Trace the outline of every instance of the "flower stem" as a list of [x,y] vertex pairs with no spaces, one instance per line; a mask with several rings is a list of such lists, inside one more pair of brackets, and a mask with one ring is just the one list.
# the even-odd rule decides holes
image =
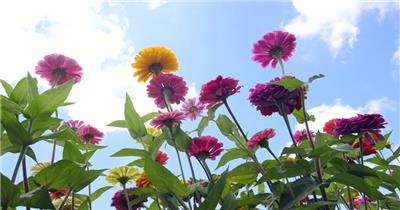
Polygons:
[[[53,142],[52,154],[51,159],[51,164],[53,164],[55,159],[56,144],[56,139],[54,139]],[[55,113],[57,119],[58,117],[58,111],[56,108]]]
[[[394,152],[392,148],[389,148],[389,149],[392,153],[393,155],[394,153]],[[400,161],[396,156],[395,160],[396,159],[399,164],[400,162]]]
[[13,183],[15,183],[19,168],[24,157],[26,152],[27,152],[28,147],[24,146],[22,146],[21,149],[20,153],[15,166],[11,181]]
[[189,209],[185,203],[179,195],[177,195],[174,191],[173,193],[177,200],[182,206],[185,210],[189,210]]
[[[364,165],[364,160],[363,156],[364,152],[364,147],[363,142],[361,138],[359,138],[360,155],[361,166],[362,165]],[[369,209],[367,207],[366,197],[365,193],[362,193],[363,198],[364,202],[364,205],[365,209]]]
[[[27,193],[29,192],[29,185],[28,183],[27,172],[26,159],[25,154],[22,160],[22,166],[23,176],[24,192]],[[26,210],[30,210],[30,207],[28,206],[26,206]]]
[[166,105],[167,111],[170,112],[172,111],[172,108],[170,103],[169,96],[166,91],[162,91],[164,97],[164,101]]
[[248,141],[247,136],[245,134],[236,118],[227,102],[227,100],[225,99],[222,101],[225,106],[227,109],[230,115],[234,121],[240,132],[244,138],[247,143]]
[[66,203],[70,194],[71,194],[72,190],[72,188],[70,188],[64,198],[64,199],[61,204],[58,210],[63,210]]
[[273,152],[268,145],[267,147],[265,147],[268,151],[273,157],[276,161],[278,164],[279,165],[281,165],[280,161]]
[[128,194],[126,188],[126,183],[124,183],[123,186],[124,194],[127,206],[127,209],[130,210],[131,209],[129,203],[129,199]]
[[193,182],[196,182],[196,179],[194,170],[192,162],[190,157],[188,153],[186,151],[186,155],[189,163],[190,169],[192,174]]
[[282,71],[282,75],[285,75],[285,68],[281,57],[278,57],[278,61]]
[[175,150],[176,154],[177,155],[180,168],[181,174],[183,180],[186,181],[184,174],[183,166],[182,163],[179,152],[177,148],[175,138],[174,139],[173,134],[174,136],[172,128],[169,125],[168,128],[170,132],[172,139],[173,137],[174,146],[173,146]]
[[210,182],[210,183],[214,184],[214,180],[213,179],[212,174],[208,166],[205,161],[206,160],[199,159],[198,157],[198,160],[202,166],[205,171],[208,178]]
[[[277,106],[280,113],[283,118],[287,128],[293,144],[293,146],[297,148],[297,145],[294,139],[294,138],[290,124],[288,117],[286,113],[283,108],[282,104],[278,104],[275,106]],[[299,156],[302,160],[302,156],[300,155]]]

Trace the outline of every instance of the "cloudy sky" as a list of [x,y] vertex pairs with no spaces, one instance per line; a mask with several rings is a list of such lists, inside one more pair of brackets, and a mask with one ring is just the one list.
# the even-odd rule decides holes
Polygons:
[[[132,76],[134,70],[129,66],[134,56],[141,48],[163,44],[176,53],[180,64],[178,75],[183,76],[190,87],[190,96],[196,96],[202,84],[220,74],[237,78],[243,86],[241,93],[230,98],[230,102],[244,128],[251,134],[266,127],[276,128],[278,133],[272,148],[278,150],[288,142],[288,137],[284,129],[282,120],[278,116],[262,117],[247,103],[248,90],[257,83],[267,81],[279,75],[280,70],[264,69],[250,60],[252,44],[269,31],[284,30],[294,33],[297,37],[297,49],[292,59],[286,64],[287,72],[304,80],[313,74],[324,73],[326,77],[314,83],[308,95],[307,105],[310,112],[317,115],[317,121],[310,126],[316,131],[329,119],[339,117],[349,117],[359,113],[381,112],[389,123],[387,130],[393,130],[393,136],[399,136],[399,67],[400,63],[399,32],[399,4],[389,1],[380,3],[343,1],[270,1],[249,3],[228,1],[218,3],[213,1],[198,1],[190,3],[156,0],[145,2],[128,1],[5,1],[0,4],[0,22],[3,29],[0,40],[1,78],[14,84],[29,71],[33,75],[36,63],[46,54],[59,53],[75,58],[83,68],[83,81],[75,86],[68,101],[77,103],[61,111],[65,118],[80,119],[99,128],[107,134],[102,144],[108,146],[94,157],[94,165],[98,168],[126,164],[128,159],[106,158],[122,147],[137,147],[124,131],[114,129],[106,126],[111,120],[122,119],[124,96],[126,92],[131,95],[137,109],[143,114],[157,109],[147,97],[144,84],[138,84]],[[109,199],[115,191],[109,191],[104,198],[95,203],[95,209],[109,209]],[[50,155],[44,152],[51,147],[46,144],[36,145],[39,160],[48,160]],[[15,155],[5,155],[1,165],[8,176],[13,166],[4,163],[14,161]],[[46,81],[39,79],[40,88],[44,89],[49,87]],[[206,133],[219,136],[214,125]],[[102,180],[98,180],[94,188],[107,184]],[[190,129],[197,124],[191,122],[184,126]],[[232,146],[221,137],[227,147]],[[171,154],[171,164],[176,158]],[[171,170],[179,171],[170,164]]]

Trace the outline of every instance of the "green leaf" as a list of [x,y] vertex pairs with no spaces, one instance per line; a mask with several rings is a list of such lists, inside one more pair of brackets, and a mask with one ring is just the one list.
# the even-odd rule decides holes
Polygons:
[[85,159],[77,147],[73,144],[67,141],[66,141],[64,145],[63,154],[63,159],[66,160],[76,161],[76,162],[84,164],[86,161]]
[[149,155],[147,151],[141,149],[137,149],[125,148],[126,149],[121,149],[121,150],[111,155],[111,157],[123,157],[130,156],[145,157]]
[[27,82],[27,102],[29,103],[31,100],[39,95],[38,90],[37,84],[37,80],[32,78],[28,71]]
[[105,192],[114,187],[112,186],[107,186],[100,188],[95,191],[90,195],[90,199],[91,201],[95,201],[98,198]]
[[1,173],[1,205],[3,209],[7,209],[7,207],[16,207],[20,198],[20,191],[18,187],[12,183],[11,182],[8,178]]
[[185,132],[179,127],[177,127],[174,132],[174,138],[176,146],[179,151],[186,152],[190,146],[192,141],[189,135]]
[[112,127],[127,128],[128,126],[126,121],[124,120],[117,120],[115,121],[114,121],[107,125],[108,126]]
[[145,122],[146,122],[152,119],[158,115],[158,112],[150,112],[152,113],[148,113],[141,117],[144,123]]
[[15,115],[17,115],[23,112],[23,111],[20,106],[6,97],[2,95],[1,96],[1,100],[0,98],[1,104],[1,109],[4,110],[5,110]]
[[[305,121],[303,110],[303,108],[299,109],[301,110],[293,110],[292,114],[296,119],[297,122],[301,124],[303,124]],[[313,115],[309,115],[306,111],[306,117],[307,121],[311,121],[314,122],[315,120],[315,116]]]
[[73,191],[78,192],[83,189],[99,177],[105,170],[106,169],[101,169],[103,170],[89,170],[85,171],[85,170],[82,171],[78,174],[74,174],[74,176],[72,176],[73,181],[74,180],[71,184],[71,187],[75,190]]
[[71,80],[56,88],[49,89],[33,99],[29,104],[25,111],[26,115],[31,118],[48,117],[66,100],[71,90],[74,83],[75,82]]
[[272,180],[284,178],[299,176],[306,174],[308,174],[312,171],[310,163],[305,160],[301,159],[293,163],[289,162],[284,163],[281,165],[276,165],[272,167],[267,169],[265,173],[260,179],[257,183],[262,183],[269,180]]
[[279,81],[272,83],[278,85],[285,87],[286,90],[292,91],[303,86],[304,84],[305,83],[297,79],[291,78],[284,78]]
[[339,173],[341,174],[337,174],[331,178],[330,177],[330,181],[335,182],[337,182],[343,184],[348,185],[356,189],[361,192],[366,193],[370,198],[375,199],[382,196],[382,194],[371,186],[365,181],[361,178],[357,176],[347,173]]
[[316,74],[318,75],[314,75],[310,77],[309,76],[308,83],[311,83],[315,80],[325,77],[325,75],[323,74]]
[[248,155],[248,151],[242,149],[232,148],[234,149],[229,149],[225,150],[228,151],[224,153],[219,162],[217,168],[219,168],[223,166],[230,161],[235,159],[242,158],[246,157]]
[[144,125],[144,121],[143,120],[135,110],[134,106],[128,94],[126,94],[125,109],[124,113],[125,115],[125,119],[127,123],[129,132],[132,137],[132,138],[136,138],[145,136],[147,133],[146,129]]
[[4,89],[7,94],[7,95],[9,98],[13,90],[13,88],[10,84],[5,81],[1,79],[0,80],[0,81]]
[[307,152],[304,148],[296,147],[285,147],[284,149],[283,147],[282,154],[293,154],[306,155],[307,153]]
[[236,130],[236,125],[225,115],[219,115],[216,122],[219,129],[224,136],[229,136],[234,133],[235,128]]
[[71,140],[77,143],[81,143],[81,141],[80,139],[75,132],[70,128],[66,126],[64,126],[59,129],[61,130],[52,133],[41,136],[33,140],[35,142],[39,141],[40,140],[50,139],[54,139],[58,141],[62,141]]
[[217,206],[219,201],[221,198],[222,193],[226,184],[228,172],[226,170],[221,176],[219,180],[216,183],[211,189],[209,193],[207,195],[205,199],[200,205],[198,209],[199,210],[207,210],[216,209],[216,205]]
[[229,179],[235,182],[236,182],[244,184],[249,184],[253,182],[257,177],[258,173],[258,169],[256,163],[252,162],[248,162],[241,164],[228,173]]
[[296,202],[299,200],[303,199],[312,192],[315,188],[319,186],[319,184],[309,177],[305,177],[298,179],[290,184],[291,187],[293,191],[295,197],[294,201],[293,198],[288,187],[285,188],[281,196],[280,197],[279,205],[279,209],[282,210],[290,209],[294,204]]
[[144,170],[150,180],[154,185],[159,192],[164,193],[175,193],[180,196],[185,197],[187,197],[190,193],[188,187],[181,183],[181,182],[176,176],[164,167],[155,161],[149,158],[145,158]]
[[43,187],[39,187],[41,188],[37,188],[21,196],[20,205],[34,208],[47,209],[52,209],[54,208],[48,191]]
[[210,108],[208,110],[207,115],[209,119],[213,119],[215,118],[215,114],[216,110],[224,103],[219,103],[217,104],[216,104]]
[[230,210],[235,209],[235,197],[233,193],[231,192],[230,192],[224,197],[223,202],[221,206],[221,210]]
[[26,107],[25,106],[27,103],[27,88],[28,84],[27,82],[27,78],[25,77],[18,82],[9,96],[11,100],[18,104],[22,107]]
[[23,126],[17,119],[16,116],[2,109],[1,112],[1,121],[2,125],[6,131],[11,144],[16,145],[29,145],[33,142],[32,141],[31,137],[27,131]]
[[200,121],[198,126],[197,129],[198,136],[201,136],[204,130],[208,125],[209,121],[209,118],[207,117],[203,117]]
[[331,149],[341,152],[349,152],[354,151],[354,149],[351,145],[345,144],[337,144],[339,145],[334,145],[330,146]]

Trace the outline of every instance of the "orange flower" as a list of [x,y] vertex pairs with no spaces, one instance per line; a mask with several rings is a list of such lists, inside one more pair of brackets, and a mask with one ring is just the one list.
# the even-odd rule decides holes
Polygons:
[[145,172],[142,172],[139,178],[137,179],[136,180],[136,187],[141,188],[148,188],[153,187],[153,185],[148,178],[148,177]]

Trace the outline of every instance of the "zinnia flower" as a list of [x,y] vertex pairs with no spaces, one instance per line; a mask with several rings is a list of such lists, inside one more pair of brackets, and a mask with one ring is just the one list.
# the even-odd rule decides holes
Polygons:
[[288,154],[287,161],[289,162],[293,162],[291,163],[295,162],[296,158],[296,154],[290,154],[289,156]]
[[[376,154],[377,153],[376,149],[375,149],[373,144],[368,144],[364,137],[362,141],[363,151],[363,156],[367,156],[372,154]],[[358,140],[353,144],[353,148],[358,148],[360,147],[359,140]]]
[[201,137],[197,137],[193,138],[192,143],[189,149],[188,148],[188,152],[190,156],[194,156],[200,159],[204,160],[208,158],[212,160],[216,160],[215,159],[223,150],[223,144],[219,142],[218,141],[215,137],[209,136],[199,136]]
[[223,78],[220,74],[215,80],[212,80],[202,85],[202,86],[199,99],[202,103],[207,104],[207,108],[209,108],[213,106],[219,102],[226,100],[228,97],[234,94],[239,92],[242,86],[238,86],[239,81],[234,79],[230,77]]
[[353,204],[356,205],[364,205],[364,203],[367,203],[367,206],[371,201],[371,199],[370,198],[366,196],[365,199],[362,197],[358,197],[353,200]]
[[157,151],[156,157],[156,161],[161,164],[164,165],[166,164],[168,159],[169,159],[167,154],[162,152],[163,151]]
[[156,117],[150,121],[150,124],[154,127],[158,129],[161,129],[165,127],[165,126],[169,127],[170,126],[175,126],[179,125],[184,118],[184,114],[182,112],[178,111],[175,110],[175,111],[165,113],[161,113]]
[[153,187],[153,185],[148,178],[147,174],[144,172],[142,172],[138,178],[136,180],[136,187],[141,188],[148,188]]
[[336,121],[336,125],[334,129],[333,128],[333,133],[336,135],[342,135],[356,133],[361,133],[369,131],[376,132],[380,133],[380,129],[385,128],[385,121],[382,115],[378,114],[358,114],[357,116],[345,119],[339,119]]
[[67,194],[69,190],[66,188],[62,189],[61,189],[51,192],[50,195],[51,199],[53,200],[61,197],[66,195]]
[[[75,196],[74,201],[74,206],[72,206],[72,198],[70,195],[67,199],[67,200],[64,205],[63,209],[68,210],[74,210],[79,209],[80,206],[82,202],[79,198]],[[61,205],[65,198],[65,196],[63,196],[52,200],[52,203],[55,208],[55,209],[59,209]]]
[[82,74],[82,69],[77,62],[73,59],[60,54],[52,54],[44,56],[44,59],[39,61],[34,71],[41,76],[40,77],[45,79],[49,82],[51,86],[55,86],[60,85],[70,80],[74,80],[75,82],[79,82],[81,78]]
[[205,108],[205,105],[199,101],[199,102],[196,103],[196,99],[194,98],[192,98],[185,101],[182,106],[182,111],[185,115],[187,119],[191,120],[195,120],[197,117],[201,115]]
[[82,127],[83,127],[84,123],[83,121],[77,120],[70,120],[65,122],[64,121],[64,125],[68,126],[69,127],[76,132]]
[[128,166],[119,166],[121,167],[116,167],[111,169],[106,177],[106,180],[110,183],[114,185],[118,183],[120,183],[122,186],[129,182],[131,182],[135,180],[135,179],[139,177],[139,172],[136,168]]
[[289,76],[284,76],[282,77],[278,77],[272,80],[266,84],[258,84],[253,88],[250,89],[249,101],[260,111],[262,115],[268,116],[275,112],[277,112],[282,115],[279,110],[279,106],[281,106],[285,114],[291,114],[294,109],[298,110],[302,108],[301,99],[301,89],[296,89],[292,91],[287,90],[284,86],[277,85],[272,83],[280,81],[283,79],[296,79],[295,77]]
[[100,143],[99,142],[103,139],[104,135],[102,132],[101,132],[96,128],[90,125],[84,125],[86,126],[82,126],[78,131],[78,134],[81,139],[83,143],[87,144],[91,144],[95,145]]
[[253,149],[257,147],[258,146],[267,147],[268,145],[268,140],[274,137],[276,134],[274,129],[269,128],[258,132],[247,142],[247,144],[250,149]]
[[[128,210],[128,208],[125,195],[124,193],[130,191],[128,190],[132,190],[134,188],[129,188],[124,191],[125,190],[120,190],[115,193],[112,199],[112,201],[111,206],[115,207],[116,210]],[[129,210],[136,210],[141,208],[144,207],[144,202],[147,202],[147,198],[144,198],[144,199],[129,208]],[[139,197],[133,194],[129,194],[131,195],[128,195],[128,200],[131,201],[132,201],[138,198]]]
[[252,58],[255,62],[260,63],[263,68],[267,67],[272,60],[272,68],[275,68],[280,59],[287,61],[291,56],[296,46],[296,38],[294,35],[287,32],[279,31],[276,31],[265,34],[261,40],[254,44],[253,51],[253,56]]
[[139,53],[135,58],[135,62],[131,66],[136,69],[134,76],[138,76],[138,82],[145,82],[151,77],[153,77],[162,73],[166,73],[173,72],[178,70],[178,64],[177,59],[173,52],[165,47],[161,46],[157,46],[155,47],[151,47],[145,48],[139,52]]
[[51,165],[51,162],[49,161],[45,161],[47,162],[40,162],[36,164],[33,164],[31,167],[30,172],[31,170],[31,175],[34,176],[40,172],[42,170]]
[[336,125],[336,123],[337,119],[332,119],[328,121],[327,121],[324,126],[323,129],[324,132],[334,136],[334,135],[333,131]]
[[[306,129],[301,129],[303,130],[297,130],[294,135],[295,136],[293,136],[296,143],[299,144],[303,141],[307,140],[308,141],[309,141],[307,131]],[[314,141],[315,135],[315,133],[311,131],[310,132],[310,136],[311,134],[312,141]]]
[[173,74],[161,74],[151,79],[149,84],[147,87],[147,92],[149,97],[155,99],[155,104],[160,108],[165,108],[166,106],[165,98],[164,94],[166,94],[170,104],[178,104],[182,101],[184,101],[184,98],[188,91],[188,87],[186,86],[186,82],[180,77]]

